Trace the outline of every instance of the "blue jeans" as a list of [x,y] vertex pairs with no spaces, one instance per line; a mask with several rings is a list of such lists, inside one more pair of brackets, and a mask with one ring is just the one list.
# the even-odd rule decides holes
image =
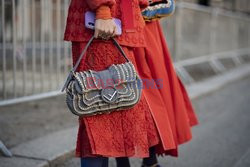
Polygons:
[[108,158],[106,157],[88,157],[84,158],[81,158],[81,167],[108,167]]

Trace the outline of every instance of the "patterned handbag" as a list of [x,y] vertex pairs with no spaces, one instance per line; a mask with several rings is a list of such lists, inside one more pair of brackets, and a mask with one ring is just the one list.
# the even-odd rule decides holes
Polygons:
[[66,88],[66,102],[68,107],[72,113],[78,116],[88,116],[100,114],[109,113],[113,111],[130,108],[139,102],[141,95],[142,81],[137,73],[135,68],[131,61],[127,57],[125,53],[121,47],[116,40],[112,38],[113,43],[118,49],[122,55],[126,59],[126,63],[120,64],[113,64],[106,69],[102,71],[97,71],[89,70],[78,72],[75,71],[79,65],[82,58],[90,45],[94,39],[93,36],[89,41],[84,49],[75,65],[69,74],[65,83],[62,89],[63,92]]
[[172,15],[175,9],[175,0],[163,0],[157,1],[153,0],[149,0],[149,6],[145,9],[142,12],[143,17],[145,21],[150,21],[160,19],[164,17],[166,17]]

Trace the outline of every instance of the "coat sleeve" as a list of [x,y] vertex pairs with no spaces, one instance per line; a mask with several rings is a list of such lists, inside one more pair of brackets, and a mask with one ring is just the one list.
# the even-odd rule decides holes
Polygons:
[[115,0],[85,0],[90,8],[93,10],[95,10],[101,6],[104,5],[111,6],[109,7],[113,6],[116,2]]
[[101,5],[101,6],[97,8],[96,13],[96,19],[112,19],[110,8],[110,7],[105,5]]

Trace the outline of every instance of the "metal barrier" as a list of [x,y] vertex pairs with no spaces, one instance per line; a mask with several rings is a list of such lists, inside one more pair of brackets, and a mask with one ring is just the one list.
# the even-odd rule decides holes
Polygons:
[[[0,106],[52,96],[59,94],[59,90],[71,66],[71,58],[70,43],[63,42],[63,36],[69,0],[0,0],[1,4],[0,11],[0,76]],[[229,12],[215,8],[202,7],[198,5],[186,3],[178,3],[175,14],[167,19],[163,19],[161,23],[167,38],[169,46],[175,62],[179,62],[183,60],[226,51],[242,49],[250,46],[250,20],[246,15]]]
[[236,50],[250,47],[250,16],[240,13],[232,12],[217,8],[201,6],[196,4],[182,2],[178,3],[174,15],[166,19],[162,19],[161,21],[163,29],[168,31],[164,31],[174,60],[176,62],[192,58],[206,55],[210,55],[221,52]]
[[42,0],[38,1],[32,0],[1,0],[1,15],[0,38],[1,42],[0,47],[1,68],[0,96],[1,104],[5,104],[5,100],[28,96],[56,90],[60,87],[62,82],[71,65],[71,53],[69,43],[63,42],[63,36],[69,1],[70,0]]
[[[182,79],[182,80],[186,85],[194,83],[195,81],[193,77],[191,72],[188,72],[188,67],[194,67],[194,66],[202,64],[204,66],[201,68],[195,70],[201,70],[201,69],[206,71],[206,73],[212,73],[208,71],[213,71],[213,73],[218,75],[223,73],[228,70],[228,68],[236,67],[245,65],[250,63],[250,48],[246,49],[242,49],[224,52],[217,53],[198,57],[191,58],[181,61],[175,63],[175,69],[179,75]],[[205,63],[206,64],[208,65],[204,68]]]

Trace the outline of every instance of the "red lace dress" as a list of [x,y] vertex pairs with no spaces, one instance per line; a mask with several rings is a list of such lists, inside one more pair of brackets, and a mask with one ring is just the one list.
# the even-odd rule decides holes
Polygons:
[[[148,148],[159,143],[159,139],[157,131],[146,100],[143,93],[139,103],[134,108],[119,111],[108,114],[94,116],[82,118],[79,118],[79,128],[76,149],[76,157],[96,156],[98,155],[110,157],[144,157],[148,156]],[[81,63],[77,71],[90,69],[99,71],[105,69],[113,63],[121,63],[125,62],[118,50],[111,42],[95,41],[91,45]],[[86,42],[72,42],[73,62],[75,63],[86,44]],[[123,47],[124,50],[129,59],[135,64],[133,49],[129,47]]]

